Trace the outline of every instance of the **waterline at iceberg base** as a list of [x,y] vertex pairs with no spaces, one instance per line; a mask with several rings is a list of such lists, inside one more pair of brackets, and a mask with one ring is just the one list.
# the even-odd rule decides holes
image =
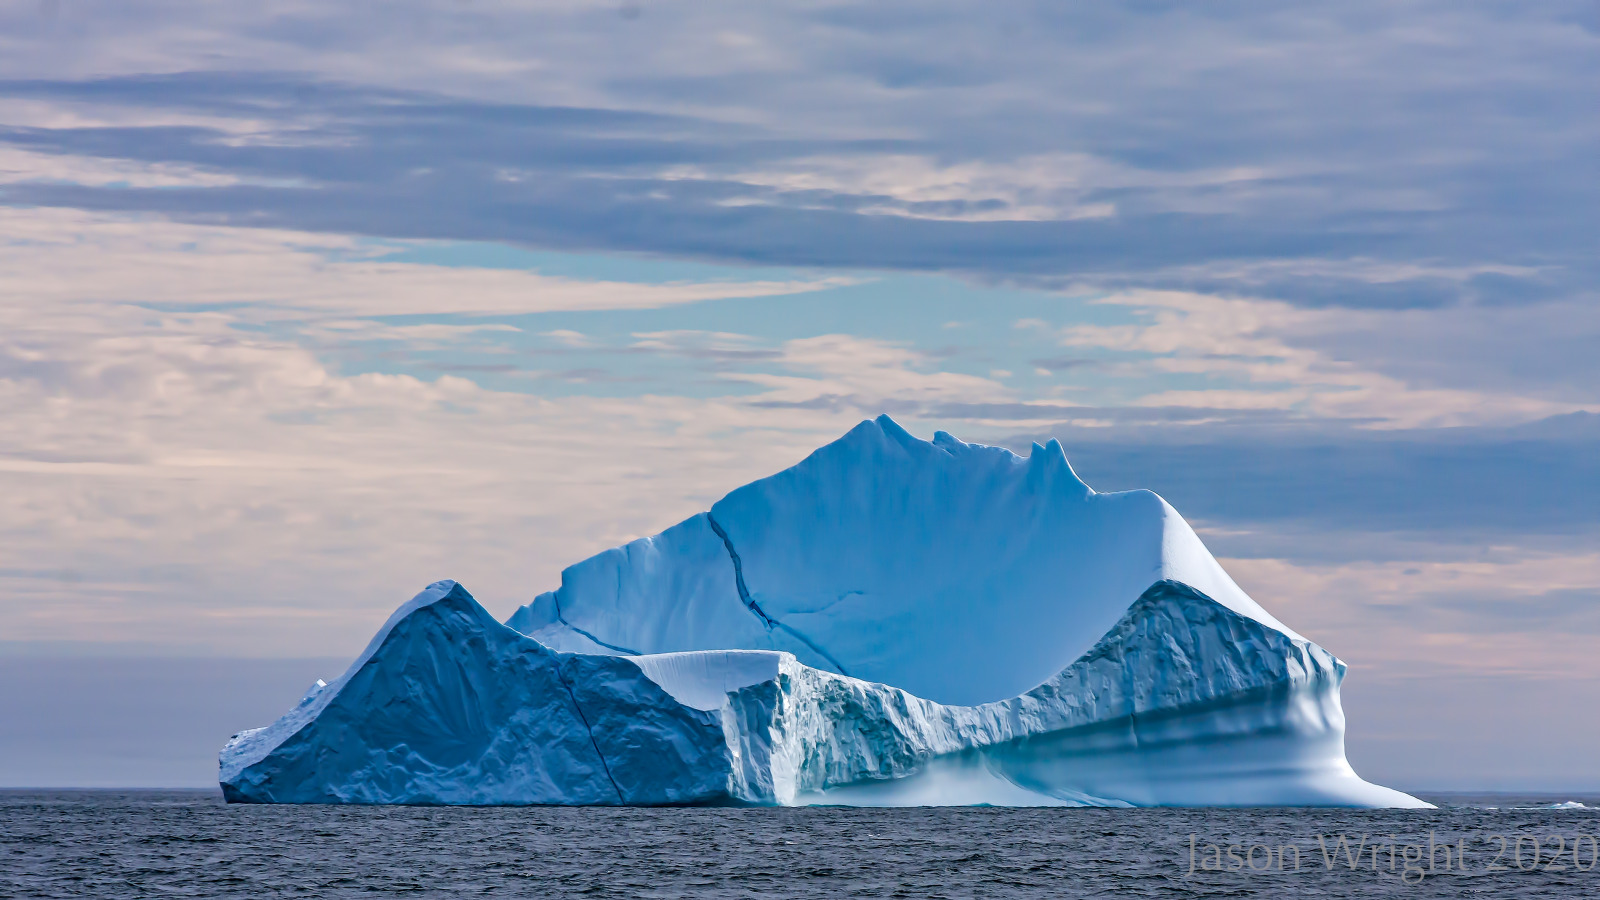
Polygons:
[[560,584],[499,624],[460,584],[439,581],[399,608],[342,678],[316,686],[276,724],[236,735],[220,753],[220,782],[229,802],[628,805],[1295,805],[1421,807],[1419,799],[1361,780],[1345,760],[1339,688],[1345,665],[1271,616],[1234,584],[1177,512],[1150,491],[1096,493],[1079,480],[1055,441],[1023,456],[938,434],[928,443],[882,417],[862,424],[790,469],[733,491],[702,515],[567,568]]

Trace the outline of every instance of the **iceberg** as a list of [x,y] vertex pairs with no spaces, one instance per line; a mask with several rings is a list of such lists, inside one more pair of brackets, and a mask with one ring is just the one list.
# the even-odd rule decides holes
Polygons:
[[1097,493],[1079,479],[1054,439],[1023,456],[938,434],[923,442],[884,416],[864,422],[793,467],[735,490],[685,522],[568,567],[559,585],[498,623],[459,583],[437,581],[396,611],[341,678],[319,682],[278,723],[236,735],[221,751],[219,781],[229,802],[627,805],[1170,805],[1424,807],[1415,797],[1363,781],[1346,761],[1339,689],[1346,665],[1274,618],[1234,583],[1175,509],[1151,491]]

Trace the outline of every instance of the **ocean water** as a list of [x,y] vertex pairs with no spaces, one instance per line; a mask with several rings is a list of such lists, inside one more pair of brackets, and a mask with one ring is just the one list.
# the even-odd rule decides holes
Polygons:
[[[144,791],[0,791],[0,897],[637,897],[780,898],[905,897],[1263,897],[1599,897],[1600,798],[1590,796],[1426,795],[1446,807],[1436,811],[985,809],[622,809],[225,806],[213,792]],[[1587,804],[1581,809],[1521,809],[1570,799]],[[1210,858],[1224,870],[1203,870]]]

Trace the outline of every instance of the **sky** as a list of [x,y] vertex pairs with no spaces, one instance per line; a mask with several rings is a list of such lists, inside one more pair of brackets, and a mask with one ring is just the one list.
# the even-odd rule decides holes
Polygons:
[[314,678],[336,675],[395,607],[433,579],[457,578],[500,617],[558,583],[561,568],[609,546],[663,529],[884,411],[923,438],[938,430],[1019,450],[1054,436],[1091,487],[1157,490],[1188,518],[1235,579],[1270,611],[1348,662],[1349,758],[1366,778],[1410,789],[1595,789],[1600,675],[1600,152],[1600,13],[1592,2],[1119,3],[384,2],[212,4],[14,0],[0,4],[0,587],[0,785],[207,785],[227,735],[274,719]]

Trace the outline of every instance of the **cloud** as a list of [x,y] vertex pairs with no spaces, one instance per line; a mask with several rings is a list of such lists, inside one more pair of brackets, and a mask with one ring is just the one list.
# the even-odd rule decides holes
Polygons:
[[[1412,427],[1524,422],[1572,412],[1600,411],[1600,404],[1584,386],[1543,384],[1530,391],[1488,379],[1471,388],[1458,386],[1468,379],[1434,379],[1434,384],[1404,378],[1406,341],[1427,342],[1418,354],[1436,360],[1441,356],[1427,329],[1442,317],[1399,311],[1306,310],[1282,301],[1176,292],[1139,291],[1116,294],[1095,301],[1139,310],[1145,321],[1126,325],[1076,324],[1060,330],[1061,345],[1081,351],[1110,351],[1123,355],[1122,372],[1138,369],[1174,375],[1202,376],[1212,383],[1146,393],[1136,399],[1137,406],[1294,411],[1312,418],[1361,420],[1371,427]],[[1458,333],[1474,330],[1461,320],[1478,317],[1477,336],[1487,345],[1505,333],[1506,313],[1461,312],[1447,319]],[[1576,330],[1600,332],[1600,319],[1580,307],[1570,307]],[[1528,353],[1548,348],[1547,331],[1530,334]],[[1368,342],[1371,335],[1388,345],[1387,360],[1375,359]],[[1465,364],[1481,366],[1484,360],[1476,358]]]
[[[180,643],[248,656],[303,652],[308,640],[326,654],[352,651],[395,602],[436,577],[459,577],[502,613],[528,598],[529,584],[554,584],[561,565],[684,517],[727,487],[789,462],[841,428],[824,416],[758,416],[737,402],[659,396],[615,401],[487,391],[458,376],[337,375],[294,344],[235,333],[217,318],[149,322],[135,312],[100,311],[97,332],[57,330],[49,374],[22,371],[0,380],[0,399],[10,426],[0,444],[0,482],[10,500],[1,518],[0,591],[11,638]],[[314,640],[303,631],[308,618],[319,623]],[[0,357],[17,356],[5,340]]]
[[[637,22],[597,8],[401,3],[378,23],[363,15],[289,5],[201,15],[153,2],[73,24],[71,41],[55,41],[32,16],[16,20],[10,41],[0,139],[38,171],[13,180],[6,202],[161,213],[184,219],[408,238],[490,239],[572,249],[640,251],[753,263],[950,271],[981,279],[1272,296],[1303,307],[1402,308],[1578,301],[1591,296],[1597,269],[1583,236],[1596,229],[1590,160],[1600,136],[1578,84],[1592,83],[1597,38],[1580,11],[1559,1],[1504,11],[1439,4],[1323,4],[1272,13],[1230,4],[1199,10],[1012,9],[977,17],[959,7],[891,4],[886,8],[656,4]],[[198,34],[228,43],[231,71],[218,73]],[[110,183],[91,169],[150,167],[141,177]],[[155,167],[199,183],[151,188]],[[74,184],[40,180],[45,170],[83,171]]]
[[1018,431],[1000,442],[1019,449],[1048,436],[1060,437],[1078,474],[1097,490],[1153,489],[1164,496],[1211,535],[1207,539],[1228,556],[1270,556],[1315,563],[1427,558],[1454,559],[1480,556],[1488,546],[1541,546],[1570,551],[1600,534],[1600,465],[1589,450],[1600,435],[1600,417],[1582,414],[1522,427],[1363,430],[1344,425],[1279,419],[1163,428],[1159,420],[1125,420],[1115,429],[1055,425],[1034,431]]
[[632,351],[673,355],[700,360],[725,362],[781,359],[783,355],[779,350],[761,345],[761,341],[749,335],[724,332],[710,332],[695,330],[674,330],[670,331],[633,333],[634,340],[627,348]]
[[435,323],[412,325],[392,325],[369,320],[323,320],[301,329],[302,334],[315,338],[331,338],[343,341],[382,341],[407,342],[415,349],[431,344],[441,345],[468,339],[487,333],[519,332],[516,327],[505,323],[461,325]]
[[[1593,682],[1600,474],[1595,465],[1596,315],[1600,38],[1592,3],[1328,2],[1265,10],[1260,4],[683,3],[632,5],[395,0],[382,10],[286,1],[208,5],[140,0],[121,4],[0,7],[0,564],[0,614],[14,647],[159,648],[157,654],[353,655],[395,604],[435,577],[459,577],[499,613],[557,582],[561,565],[686,517],[731,487],[791,464],[867,415],[890,411],[914,430],[1013,444],[1058,435],[1080,473],[1098,489],[1151,488],[1172,499],[1263,604],[1353,663],[1352,724],[1363,696],[1407,696],[1425,680],[1466,696],[1511,696],[1505,685]],[[571,275],[509,267],[426,265],[428,240],[597,253]],[[1416,706],[1388,700],[1397,730],[1415,731]],[[659,277],[663,257],[704,275]]]
[[1259,598],[1273,598],[1268,607],[1292,620],[1303,632],[1345,659],[1380,676],[1431,674],[1438,678],[1495,673],[1503,676],[1587,678],[1597,675],[1594,657],[1585,650],[1600,629],[1600,600],[1593,588],[1600,580],[1600,555],[1589,553],[1527,553],[1496,561],[1398,561],[1333,565],[1304,565],[1269,559],[1223,559],[1224,565],[1240,584]]
[[0,291],[38,303],[113,302],[175,308],[199,306],[249,308],[239,314],[257,321],[332,317],[449,314],[519,314],[565,310],[643,309],[726,298],[769,297],[819,290],[849,282],[843,278],[819,278],[807,281],[764,281],[655,284],[561,278],[520,270],[436,266],[386,261],[381,257],[392,248],[375,248],[351,237],[262,229],[220,228],[174,223],[155,218],[109,218],[66,210],[0,208]]
[[928,155],[855,155],[788,159],[765,168],[720,171],[698,166],[670,167],[659,176],[667,180],[717,181],[752,189],[719,201],[725,205],[769,205],[819,209],[848,208],[861,215],[889,215],[926,219],[982,222],[1067,220],[1114,216],[1115,204],[1082,202],[1084,195],[1131,182],[1198,182],[1250,178],[1250,173],[1205,174],[1173,176],[1156,173],[1123,172],[1116,166],[1083,155],[1051,154],[1002,162],[968,161],[944,165]]
[[779,360],[788,373],[772,374],[745,372],[724,377],[757,385],[765,389],[750,405],[765,409],[803,409],[853,413],[866,417],[872,410],[918,414],[930,404],[989,401],[1010,398],[1013,392],[996,379],[940,370],[924,352],[884,341],[865,339],[849,335],[833,334],[785,341]]
[[199,167],[177,164],[139,162],[31,151],[22,148],[0,144],[0,184],[35,183],[59,183],[100,186],[157,187],[167,188],[180,186],[199,187],[239,184],[241,180],[238,176],[205,170]]
[[[473,379],[517,365],[504,355],[433,360],[433,376],[333,367],[315,351],[319,343],[396,342],[409,350],[518,338],[525,330],[495,321],[398,323],[346,315],[461,308],[529,310],[520,290],[555,283],[559,308],[613,305],[607,294],[639,304],[745,294],[755,282],[657,285],[544,279],[511,271],[507,299],[477,296],[497,273],[467,268],[366,263],[359,244],[304,234],[12,210],[10,242],[0,245],[0,270],[11,279],[0,295],[0,404],[9,425],[1,437],[0,606],[11,640],[130,642],[240,655],[353,652],[394,604],[433,578],[458,576],[501,613],[530,598],[531,585],[556,584],[561,566],[689,515],[731,487],[792,463],[860,420],[856,410],[771,409],[751,400],[793,401],[847,390],[861,406],[990,396],[994,382],[939,371],[935,359],[914,350],[843,335],[770,343],[745,335],[687,330],[639,333],[621,351],[759,361],[787,374],[730,376],[708,397],[685,396],[681,384],[659,380],[626,397],[563,396],[484,388]],[[529,381],[627,379],[625,370],[519,371]],[[578,330],[548,330],[566,353],[604,351]],[[297,319],[289,329],[262,328],[279,317]]]

